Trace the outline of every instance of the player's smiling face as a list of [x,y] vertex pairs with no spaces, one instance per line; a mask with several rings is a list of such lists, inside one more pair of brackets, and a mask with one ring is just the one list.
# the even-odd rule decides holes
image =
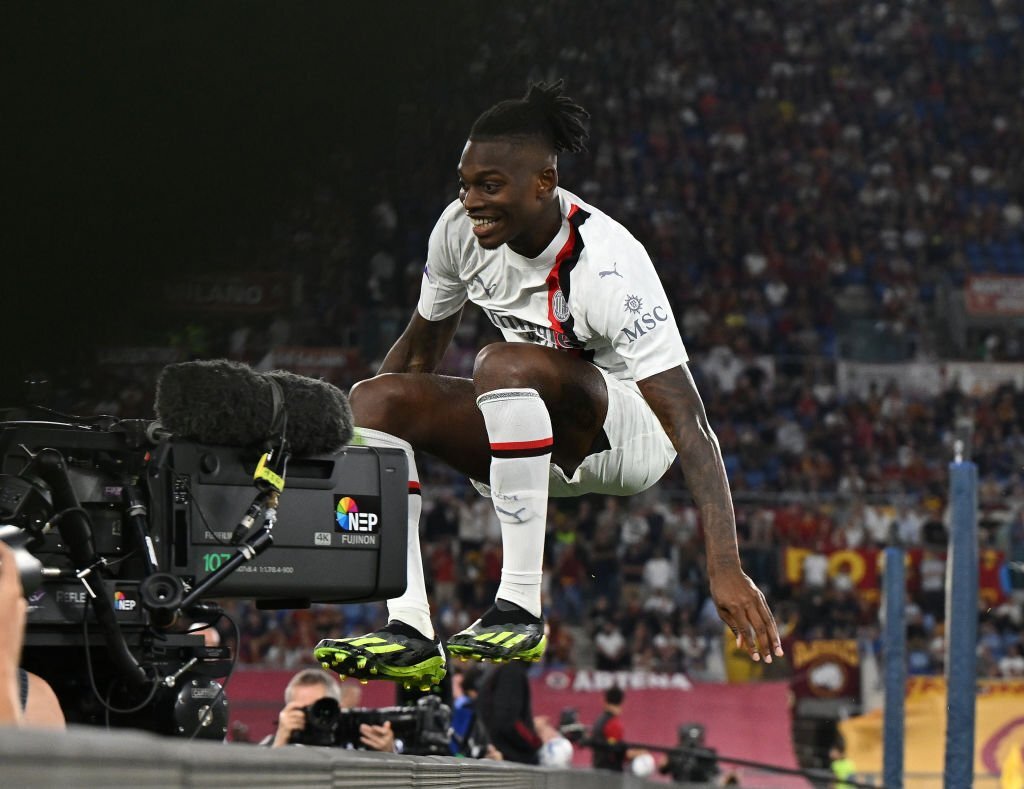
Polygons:
[[486,249],[496,249],[504,244],[525,257],[534,257],[544,250],[560,227],[561,219],[555,195],[557,180],[553,154],[547,154],[538,144],[500,140],[470,141],[465,146],[459,165],[460,199],[473,225],[473,231],[480,245]]

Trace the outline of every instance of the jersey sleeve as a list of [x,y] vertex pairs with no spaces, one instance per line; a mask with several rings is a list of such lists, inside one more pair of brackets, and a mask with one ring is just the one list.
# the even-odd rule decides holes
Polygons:
[[466,286],[458,276],[457,262],[460,250],[456,232],[451,219],[451,206],[438,220],[429,238],[427,260],[424,269],[417,309],[421,316],[427,320],[438,321],[450,316],[463,307],[468,298]]
[[602,251],[588,262],[588,286],[585,298],[586,321],[592,332],[606,339],[624,362],[633,380],[639,381],[687,362],[688,356],[664,287],[647,253],[639,242],[631,238],[628,243],[619,243],[616,249]]

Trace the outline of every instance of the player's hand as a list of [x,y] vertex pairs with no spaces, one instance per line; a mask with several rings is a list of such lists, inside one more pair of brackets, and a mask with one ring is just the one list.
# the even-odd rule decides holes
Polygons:
[[775,621],[764,596],[749,577],[738,565],[715,569],[710,578],[711,593],[720,616],[736,636],[736,646],[746,649],[754,661],[760,661],[763,656],[765,663],[771,663],[773,654],[780,657],[784,654]]
[[306,722],[306,716],[302,706],[297,702],[292,701],[279,713],[278,726],[272,747],[278,747],[289,744],[290,739],[292,734],[305,728]]
[[386,721],[381,725],[365,724],[360,724],[360,740],[363,745],[372,750],[386,752],[395,752],[395,740],[390,721]]

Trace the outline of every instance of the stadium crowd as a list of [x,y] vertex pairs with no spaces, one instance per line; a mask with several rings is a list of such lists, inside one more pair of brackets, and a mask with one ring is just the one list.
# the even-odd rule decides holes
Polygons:
[[[949,462],[957,426],[970,421],[981,482],[982,545],[1024,562],[1024,391],[1010,383],[979,394],[951,386],[936,398],[914,397],[896,385],[844,392],[836,380],[836,359],[861,351],[873,362],[955,358],[1022,361],[1022,322],[992,327],[958,345],[945,324],[943,294],[977,272],[1024,275],[1024,115],[1019,76],[1024,68],[1024,5],[1016,1],[960,3],[897,2],[634,4],[595,0],[566,32],[567,0],[493,7],[492,29],[525,24],[536,34],[511,48],[486,36],[467,43],[461,67],[421,100],[442,107],[415,142],[428,138],[434,155],[399,149],[400,180],[375,183],[368,212],[335,186],[359,152],[339,151],[321,170],[297,178],[294,207],[262,238],[240,240],[236,253],[248,264],[295,277],[296,304],[268,326],[198,315],[172,339],[182,358],[226,356],[269,367],[279,346],[351,346],[355,353],[333,379],[342,388],[370,374],[416,302],[428,234],[438,213],[455,194],[454,164],[467,120],[479,109],[474,86],[486,83],[489,97],[519,94],[528,78],[559,78],[592,114],[590,153],[560,161],[562,184],[629,226],[650,252],[667,287],[732,483],[745,566],[774,602],[787,638],[851,637],[877,649],[878,607],[845,577],[821,569],[831,549],[883,547],[894,536],[923,553],[908,601],[911,671],[926,674],[940,669]],[[552,504],[548,527],[545,600],[553,632],[548,665],[646,668],[713,676],[723,628],[707,593],[699,523],[676,467],[656,490],[626,501],[604,496]],[[439,630],[451,634],[471,622],[492,600],[501,563],[499,531],[490,504],[445,468],[424,458],[423,542]],[[242,627],[243,661],[292,667],[309,662],[309,648],[323,637],[363,632],[382,624],[380,605],[324,606],[274,614],[234,602]],[[1007,603],[981,611],[978,669],[986,675],[1023,675],[1021,603],[1024,576],[1010,574]],[[110,386],[91,379],[62,394],[66,411],[148,416],[153,372],[132,369]],[[498,337],[480,313],[467,315],[444,365],[446,373],[468,375],[477,347]],[[796,581],[786,571],[786,550],[807,549]],[[849,341],[866,324],[876,341],[866,347]]]

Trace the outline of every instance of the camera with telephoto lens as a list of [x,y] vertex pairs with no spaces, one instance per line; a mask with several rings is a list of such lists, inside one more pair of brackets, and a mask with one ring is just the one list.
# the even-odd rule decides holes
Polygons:
[[336,700],[327,696],[302,709],[306,717],[306,726],[291,735],[290,742],[295,744],[361,748],[360,725],[380,725],[389,722],[395,738],[403,742],[403,753],[418,755],[451,755],[449,747],[449,733],[451,721],[451,710],[435,694],[420,698],[415,705],[378,708],[354,708],[342,710]]
[[12,546],[29,605],[22,664],[52,684],[68,722],[139,728],[173,735],[224,738],[228,705],[217,679],[228,675],[233,665],[228,647],[206,647],[202,635],[188,633],[189,622],[215,623],[223,614],[218,599],[252,599],[260,608],[300,608],[315,602],[349,602],[388,599],[405,591],[408,465],[402,451],[345,446],[333,454],[290,458],[284,448],[207,445],[156,433],[152,421],[115,419],[52,421],[26,418],[28,411],[6,412],[0,424],[0,539]]
[[305,716],[305,725],[303,729],[292,732],[289,742],[293,744],[320,746],[333,746],[337,744],[336,736],[341,716],[341,710],[337,699],[326,696],[301,709]]

